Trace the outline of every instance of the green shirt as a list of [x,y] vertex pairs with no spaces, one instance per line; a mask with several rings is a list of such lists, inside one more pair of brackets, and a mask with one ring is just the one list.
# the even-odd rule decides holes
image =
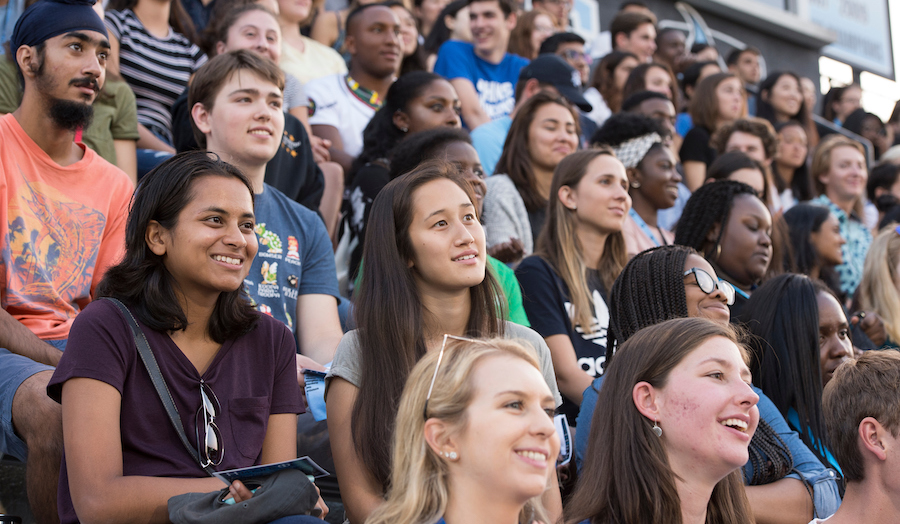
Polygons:
[[525,312],[522,299],[521,288],[513,270],[502,262],[488,255],[487,262],[487,266],[499,283],[507,303],[506,320],[528,327],[530,327],[530,323]]
[[114,140],[135,140],[139,139],[137,124],[137,118],[135,96],[130,88],[124,81],[107,79],[101,92],[93,104],[94,114],[91,124],[83,131],[82,140],[85,144],[109,162],[115,165],[117,161]]

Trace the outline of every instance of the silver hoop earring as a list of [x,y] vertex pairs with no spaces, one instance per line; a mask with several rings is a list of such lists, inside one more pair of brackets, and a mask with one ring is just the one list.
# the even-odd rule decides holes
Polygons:
[[658,437],[661,437],[663,432],[662,428],[658,426],[658,422],[654,419],[654,424],[652,428],[653,433]]

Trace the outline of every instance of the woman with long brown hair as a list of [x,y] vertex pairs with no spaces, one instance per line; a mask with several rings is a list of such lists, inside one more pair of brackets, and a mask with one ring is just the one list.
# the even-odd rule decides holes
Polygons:
[[536,254],[523,260],[515,271],[523,290],[523,303],[533,328],[544,337],[552,356],[558,384],[564,396],[562,410],[571,425],[575,423],[583,391],[590,386],[593,378],[602,374],[606,355],[609,312],[606,302],[607,293],[627,260],[625,242],[621,229],[631,208],[626,169],[609,148],[595,148],[570,155],[560,163],[553,177],[547,223],[538,241]]
[[739,79],[731,73],[719,73],[709,76],[700,82],[691,101],[689,110],[694,126],[685,136],[679,154],[684,170],[685,183],[691,191],[696,191],[706,178],[706,171],[716,157],[716,151],[710,144],[710,139],[717,129],[746,115],[746,106],[743,87]]
[[[579,119],[575,110],[563,99],[546,92],[539,92],[530,98],[517,110],[504,144],[503,151],[491,177],[487,179],[488,193],[484,202],[484,221],[489,249],[517,239],[522,243],[524,257],[532,253],[534,244],[545,222],[554,170],[562,159],[577,149],[580,135]],[[503,258],[493,253],[498,258],[508,263],[517,262],[519,258]]]
[[567,509],[567,524],[634,524],[652,522],[743,524],[753,520],[738,469],[748,460],[748,445],[759,421],[758,396],[751,388],[747,352],[730,326],[703,318],[672,319],[643,329],[618,348],[600,394],[591,427],[590,442],[582,475]]

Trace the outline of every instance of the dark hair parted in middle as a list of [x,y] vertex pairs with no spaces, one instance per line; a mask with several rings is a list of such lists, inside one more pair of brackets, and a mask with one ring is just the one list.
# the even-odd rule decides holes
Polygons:
[[805,275],[787,273],[776,277],[758,288],[749,299],[742,315],[752,336],[749,340],[752,355],[750,366],[754,384],[758,385],[787,419],[789,410],[793,409],[798,416],[800,428],[796,428],[802,441],[827,465],[826,451],[828,443],[822,408],[823,383],[819,352],[819,318],[815,284]]
[[[652,423],[636,407],[631,393],[638,382],[647,382],[655,388],[665,387],[669,374],[685,357],[710,338],[723,337],[737,345],[746,360],[746,354],[733,329],[728,325],[701,318],[685,318],[666,321],[640,330],[618,349],[615,361],[606,372],[604,385],[599,394],[591,425],[589,442],[584,465],[577,487],[568,504],[565,523],[576,524],[586,519],[595,524],[678,522],[682,514],[681,503],[676,484],[676,477],[662,442],[651,430]],[[735,470],[716,484],[708,503],[707,522],[722,524],[742,524],[751,521],[751,514],[739,471]]]
[[[130,308],[141,323],[156,331],[179,331],[187,328],[187,318],[177,297],[177,285],[164,263],[164,258],[152,252],[146,243],[146,231],[152,220],[168,231],[177,227],[179,214],[193,199],[193,185],[198,178],[209,176],[235,178],[244,183],[253,200],[252,184],[239,169],[206,152],[193,151],[179,154],[165,161],[142,178],[135,192],[125,231],[125,253],[122,261],[107,271],[96,291],[97,297],[110,297],[118,299]],[[253,328],[258,317],[243,286],[233,291],[220,293],[207,328],[211,338],[218,343],[243,335]]]
[[[360,347],[364,349],[360,368],[364,370],[351,417],[353,442],[364,465],[378,484],[387,490],[391,471],[391,441],[398,403],[409,372],[426,351],[424,327],[428,313],[424,308],[409,261],[414,258],[414,248],[409,237],[409,228],[413,218],[415,192],[424,185],[436,180],[449,179],[462,189],[474,204],[475,200],[470,183],[461,177],[453,165],[445,162],[431,161],[419,165],[415,170],[393,180],[384,187],[373,202],[363,253],[365,267],[358,290],[355,313]],[[471,309],[466,328],[466,336],[475,338],[501,336],[503,331],[502,314],[498,309],[498,298],[501,292],[494,277],[487,270],[482,282],[470,288]]]

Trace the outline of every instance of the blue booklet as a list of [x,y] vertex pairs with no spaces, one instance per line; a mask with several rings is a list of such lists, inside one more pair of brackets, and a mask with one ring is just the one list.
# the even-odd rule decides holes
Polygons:
[[296,469],[301,471],[312,479],[329,475],[329,473],[307,456],[296,459],[282,462],[229,470],[218,472],[214,472],[214,476],[223,481],[226,485],[230,485],[233,481],[238,480],[242,481],[249,478],[255,478],[264,477],[285,469]]

